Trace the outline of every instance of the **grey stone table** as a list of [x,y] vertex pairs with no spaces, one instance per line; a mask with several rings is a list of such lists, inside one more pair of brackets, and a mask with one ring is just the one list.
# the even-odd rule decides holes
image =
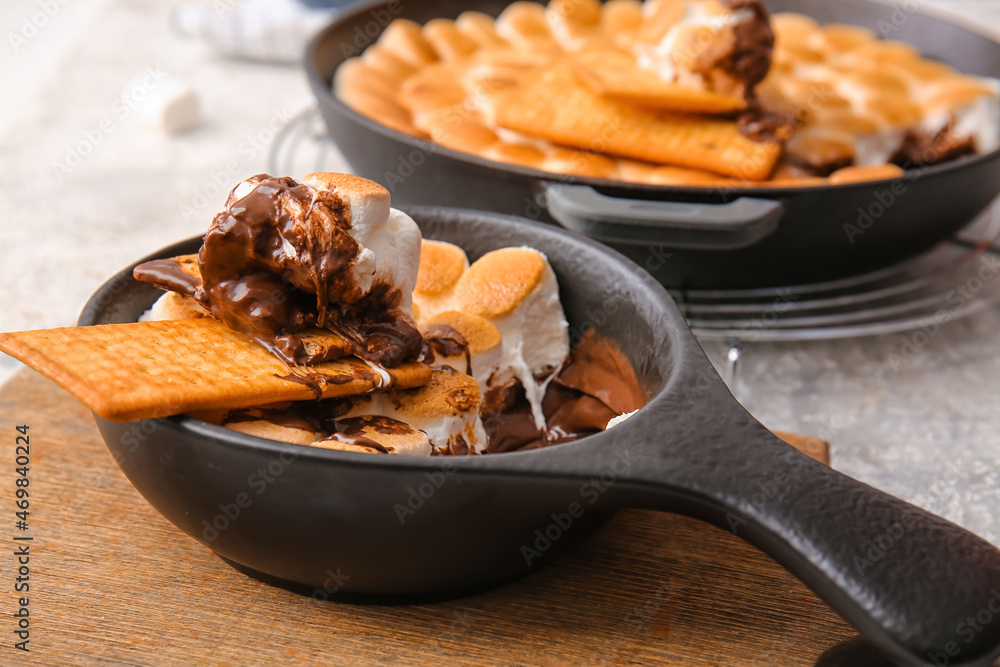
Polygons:
[[[310,98],[303,76],[295,69],[255,65],[214,57],[206,47],[174,38],[166,25],[172,0],[98,0],[65,3],[21,44],[5,43],[0,72],[5,98],[0,115],[0,331],[72,324],[83,302],[105,278],[136,258],[178,239],[200,233],[237,179],[263,171],[273,136]],[[994,309],[945,325],[915,348],[905,334],[826,342],[745,344],[741,365],[732,382],[733,392],[760,420],[772,428],[818,435],[831,441],[835,468],[944,515],[1000,545],[1000,527],[992,518],[1000,506],[1000,335],[1000,311]],[[177,79],[193,85],[201,97],[203,123],[190,133],[171,138],[142,126],[120,95],[137,76],[153,80]],[[960,14],[985,29],[1000,29],[1000,1],[922,2],[924,9]],[[0,8],[1,34],[21,33],[40,5],[34,0],[11,0]],[[722,342],[705,342],[706,350],[721,368],[730,349]],[[0,357],[0,382],[17,369],[12,360]]]

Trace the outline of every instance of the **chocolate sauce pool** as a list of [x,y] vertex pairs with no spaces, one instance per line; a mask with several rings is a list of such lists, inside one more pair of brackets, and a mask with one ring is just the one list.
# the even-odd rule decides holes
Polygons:
[[604,430],[613,417],[639,409],[645,402],[642,390],[627,358],[613,342],[599,337],[591,330],[585,334],[560,371],[548,384],[542,403],[547,428],[543,431],[536,427],[523,387],[518,380],[488,391],[481,408],[481,417],[489,439],[487,453],[498,453],[538,448],[569,441]]

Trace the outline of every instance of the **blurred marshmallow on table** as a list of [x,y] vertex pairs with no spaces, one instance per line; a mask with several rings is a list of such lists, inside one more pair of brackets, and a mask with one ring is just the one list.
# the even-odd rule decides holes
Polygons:
[[294,0],[220,0],[209,6],[186,5],[176,8],[171,16],[174,31],[184,36],[198,38],[214,47],[220,54],[255,61],[276,64],[294,64],[301,61],[308,41],[333,18],[337,10],[334,5],[344,5],[350,2],[330,0],[322,6],[313,1],[307,4]]
[[199,101],[197,93],[188,83],[170,78],[149,83],[150,75],[135,77],[125,88],[121,98],[135,104],[136,117],[148,127],[159,129],[167,134],[177,134],[193,129],[199,122]]

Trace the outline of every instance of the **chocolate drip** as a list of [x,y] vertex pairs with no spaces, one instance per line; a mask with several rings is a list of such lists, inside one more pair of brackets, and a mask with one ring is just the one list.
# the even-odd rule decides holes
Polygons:
[[320,423],[320,429],[331,434],[323,440],[333,440],[373,448],[383,453],[391,453],[391,450],[373,440],[364,434],[373,432],[384,435],[398,436],[413,433],[417,430],[405,423],[392,418],[378,415],[351,417],[337,417],[327,414],[320,414],[316,420]]
[[193,296],[201,286],[201,281],[184,271],[180,263],[174,258],[149,261],[136,266],[132,273],[136,280],[154,285],[163,289],[175,292],[185,296]]
[[322,398],[323,387],[327,384],[335,384],[333,385],[345,384],[357,379],[366,379],[365,374],[356,370],[351,374],[333,375],[306,371],[298,367],[295,372],[285,375],[274,375],[279,379],[304,385],[312,392],[317,400]]
[[352,304],[331,304],[326,327],[347,341],[355,355],[377,364],[383,368],[396,366],[405,361],[415,360],[420,354],[423,341],[419,331],[410,318],[401,308],[387,305],[400,302],[399,291],[379,284],[367,296]]
[[452,327],[441,324],[429,326],[423,335],[423,347],[417,361],[430,364],[436,356],[448,357],[465,356],[466,366],[465,374],[472,375],[471,356],[468,344],[462,334]]
[[360,435],[369,430],[385,435],[404,435],[414,431],[413,427],[401,421],[388,417],[376,415],[374,416],[367,416],[344,418],[337,418],[334,423],[334,430],[345,435]]
[[765,110],[755,102],[749,105],[748,109],[740,114],[737,119],[737,127],[741,134],[754,141],[761,142],[773,142],[782,143],[791,137],[795,126],[794,116]]
[[382,454],[390,454],[389,450],[379,443],[369,438],[362,435],[349,435],[341,433],[334,433],[318,441],[334,441],[373,449]]
[[522,384],[517,380],[487,392],[481,410],[483,424],[489,438],[488,454],[539,448],[573,440],[605,429],[608,422],[616,416],[636,410],[644,404],[644,396],[628,359],[611,341],[599,338],[591,329],[584,336],[556,377],[548,384],[542,405],[547,427],[543,432],[536,428]]
[[539,443],[545,443],[545,434],[536,427],[529,402],[526,397],[524,388],[519,380],[514,380],[502,386],[493,388],[486,392],[480,410],[483,426],[488,438],[486,452],[491,454],[515,451],[528,448]]
[[774,35],[770,25],[769,13],[761,0],[727,0],[726,4],[734,12],[744,9],[750,9],[754,15],[752,19],[736,24],[733,29],[735,40],[731,53],[723,67],[736,79],[744,83],[744,94],[747,100],[754,100],[754,87],[767,76],[770,66],[774,43]]
[[254,189],[238,200],[234,191],[227,202],[227,208],[215,217],[198,256],[203,284],[193,295],[220,321],[255,340],[292,366],[310,362],[302,343],[294,334],[312,326],[324,327],[344,337],[357,356],[389,368],[416,357],[420,352],[421,336],[410,319],[399,307],[400,293],[382,284],[364,296],[351,270],[361,249],[349,232],[351,224],[349,207],[336,193],[316,190],[286,177],[276,178],[263,174],[249,180]]

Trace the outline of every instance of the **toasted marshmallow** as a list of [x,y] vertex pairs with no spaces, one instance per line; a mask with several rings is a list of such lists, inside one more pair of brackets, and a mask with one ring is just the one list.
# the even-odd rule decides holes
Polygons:
[[349,433],[334,433],[327,437],[308,443],[315,447],[363,453],[380,453],[404,456],[428,456],[432,452],[427,434],[404,422],[380,415],[360,415],[338,420],[341,425],[349,427]]
[[210,316],[208,311],[199,303],[195,299],[172,292],[166,292],[154,303],[152,307],[140,316],[139,321],[154,321],[191,319]]
[[429,318],[418,321],[425,336],[437,326],[447,326],[458,332],[466,341],[469,353],[468,359],[463,355],[442,355],[432,348],[434,355],[433,359],[428,361],[431,365],[446,365],[460,372],[467,372],[466,365],[471,366],[471,375],[476,379],[482,394],[486,392],[488,379],[499,369],[503,356],[502,335],[495,325],[487,319],[461,311],[453,310],[439,313]]
[[413,115],[461,104],[465,102],[468,93],[461,83],[462,76],[466,69],[449,62],[440,62],[426,67],[406,80],[402,85],[399,92],[399,100]]
[[294,444],[308,445],[315,440],[315,432],[307,429],[284,425],[261,419],[262,420],[244,421],[225,424],[226,428],[246,434],[262,438]]
[[339,67],[334,78],[334,91],[338,96],[348,94],[354,90],[362,90],[371,94],[391,99],[395,97],[399,82],[384,74],[376,68],[368,64],[360,58],[351,58]]
[[509,43],[496,32],[493,18],[480,12],[466,11],[459,15],[455,21],[455,25],[458,30],[478,44],[480,48],[488,48],[499,49],[511,47]]
[[550,0],[545,12],[545,17],[552,34],[562,49],[572,52],[585,48],[591,41],[602,37],[600,27],[602,15],[601,4],[598,0]]
[[955,138],[963,139],[971,137],[974,141],[977,153],[988,153],[1000,147],[1000,81],[990,78],[968,77],[954,77],[950,80],[936,82],[927,86],[923,106],[927,114],[920,125],[921,130],[933,136],[950,125]]
[[421,26],[407,19],[396,19],[389,24],[379,37],[378,44],[409,65],[418,68],[424,65],[435,62],[439,59],[438,53],[424,35]]
[[441,312],[455,309],[454,289],[459,279],[469,267],[469,262],[464,250],[453,244],[439,241],[423,240],[418,263],[418,273],[413,292],[413,300],[419,307],[421,319],[426,320]]
[[254,408],[220,411],[210,411],[191,414],[196,418],[216,424],[235,431],[262,438],[295,444],[309,444],[316,439],[316,432],[312,425],[307,421],[289,413],[289,403]]
[[503,10],[494,23],[496,33],[518,48],[545,53],[557,53],[561,51],[549,27],[544,7],[536,3],[521,0],[511,4]]
[[423,32],[424,36],[435,50],[441,59],[446,61],[455,60],[467,56],[476,51],[480,47],[477,42],[457,28],[454,22],[448,19],[433,19],[423,26]]
[[368,415],[381,415],[406,423],[425,433],[434,452],[456,454],[481,453],[487,445],[487,438],[479,417],[481,396],[478,385],[472,377],[449,369],[436,369],[429,383],[417,389],[365,395],[344,399],[341,405],[346,411],[342,417],[347,418]]
[[623,40],[629,40],[635,37],[642,25],[642,3],[638,0],[609,0],[601,5],[600,29],[614,41]]
[[356,278],[366,294],[378,285],[388,285],[399,290],[401,299],[400,308],[412,316],[412,293],[416,284],[421,252],[421,233],[415,222],[405,213],[390,207],[390,194],[385,188],[372,181],[348,174],[328,173],[308,174],[302,182],[319,190],[334,191],[349,204],[351,215],[350,235],[362,246],[354,266]]
[[725,72],[716,68],[714,63],[734,47],[734,27],[742,23],[758,20],[754,10],[746,8],[730,11],[714,0],[671,0],[666,2],[647,2],[644,6],[647,22],[645,38],[656,40],[654,45],[639,45],[638,54],[639,67],[658,73],[662,79],[719,93],[742,95],[741,82],[735,81]]
[[[778,66],[760,90],[766,108],[810,117],[803,132],[836,131],[842,142],[854,143],[853,167],[875,168],[897,160],[923,162],[907,154],[907,145],[929,146],[926,153],[932,157],[938,150],[942,155],[970,140],[977,154],[1000,149],[1000,83],[992,79],[962,75],[946,65],[923,58],[913,46],[899,42],[877,39],[871,32],[855,26],[835,25],[817,26],[813,20],[794,14],[779,14],[771,17],[776,39],[773,61]],[[829,152],[830,142],[817,152],[816,135],[804,141],[794,139],[785,146],[790,156],[813,165],[822,152]],[[870,172],[860,171],[843,175],[852,179]],[[838,158],[851,152],[841,146]]]
[[610,429],[622,423],[635,414],[639,410],[637,410],[621,414],[609,420],[609,421],[606,427],[606,430]]
[[497,250],[484,255],[463,274],[455,287],[455,302],[459,310],[485,318],[494,324],[502,336],[503,350],[498,369],[486,383],[488,388],[501,386],[516,378],[524,387],[537,426],[544,429],[545,421],[541,405],[547,381],[569,355],[568,325],[561,304],[556,276],[544,255],[537,250],[522,247]]

